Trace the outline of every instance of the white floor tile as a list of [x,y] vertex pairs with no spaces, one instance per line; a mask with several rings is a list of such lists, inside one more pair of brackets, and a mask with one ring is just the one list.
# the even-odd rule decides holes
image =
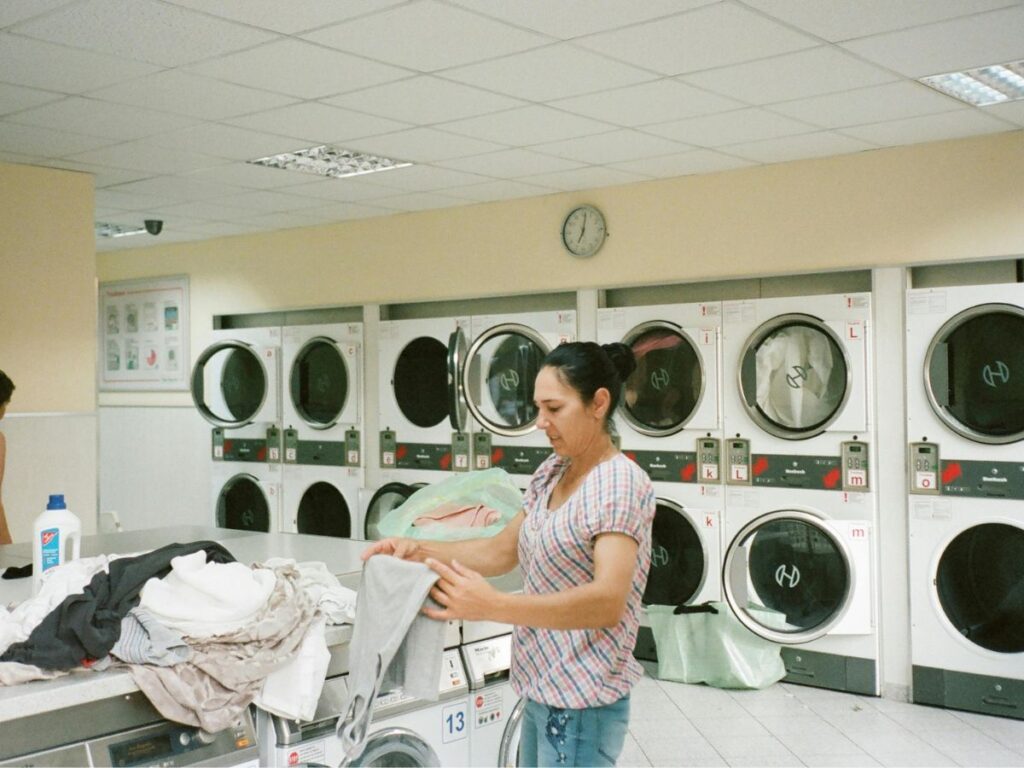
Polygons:
[[954,758],[962,766],[971,766],[975,768],[994,768],[998,766],[1010,766],[1017,768],[1024,765],[1024,755],[1009,749],[988,751],[979,751],[966,756],[962,762]]
[[764,759],[783,758],[795,758],[795,755],[773,736],[748,736],[740,737],[724,735],[711,737],[708,740],[718,753],[728,761],[733,758],[748,757],[756,757]]
[[802,761],[810,768],[866,768],[882,765],[864,752],[854,754],[824,754],[800,755]]
[[752,716],[748,715],[746,717],[704,718],[691,718],[690,720],[696,729],[707,738],[718,737],[729,737],[744,738],[750,736],[769,736],[767,729]]

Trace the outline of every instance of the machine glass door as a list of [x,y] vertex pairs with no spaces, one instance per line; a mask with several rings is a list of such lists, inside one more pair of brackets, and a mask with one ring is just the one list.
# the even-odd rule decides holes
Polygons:
[[449,414],[448,349],[440,340],[431,336],[422,336],[414,339],[404,346],[396,361],[392,379],[392,385],[397,404],[402,414],[409,422],[418,427],[427,428],[440,424]]
[[933,410],[954,432],[977,442],[989,444],[1006,444],[1024,439],[1024,388],[1020,380],[1024,375],[1024,308],[1005,304],[987,304],[971,308],[953,317],[942,326],[930,344],[926,354],[924,375],[926,392]]
[[805,439],[819,434],[838,419],[848,401],[853,383],[851,365],[840,337],[829,324],[806,314],[780,315],[759,326],[745,344],[741,359],[739,384],[744,406],[757,425],[768,433],[781,438],[795,440]]
[[192,372],[191,389],[192,398],[200,414],[210,423],[225,428],[238,428],[257,421],[276,421],[277,413],[269,414],[265,410],[277,400],[272,391],[276,386],[276,372],[264,362],[276,365],[276,356],[271,349],[260,349],[239,341],[223,341],[209,346],[199,357]]
[[397,768],[440,767],[440,760],[437,754],[425,740],[413,731],[405,728],[393,727],[372,733],[368,736],[362,753],[353,760],[341,763],[345,766],[391,766]]
[[823,636],[838,624],[849,607],[854,593],[854,573],[851,554],[842,537],[820,518],[810,513],[794,510],[779,510],[756,518],[741,529],[728,548],[723,563],[725,598],[738,619],[754,633],[774,642],[792,644],[808,642]]
[[636,430],[644,434],[655,436],[669,435],[679,431],[690,421],[700,405],[706,384],[706,374],[700,353],[691,338],[677,325],[662,321],[653,321],[640,325],[629,332],[623,341],[632,348],[638,366],[625,383],[623,397],[623,415]]
[[318,481],[311,484],[303,493],[298,507],[296,525],[298,533],[330,536],[342,538],[350,538],[352,533],[352,515],[345,497],[335,484],[323,481]]
[[706,578],[708,565],[708,554],[697,528],[681,506],[672,501],[658,498],[653,524],[651,562],[646,587],[642,600],[644,604],[651,604],[675,606],[686,604],[699,594]]
[[270,532],[272,523],[271,506],[263,487],[257,478],[247,473],[240,473],[230,478],[223,486],[218,497],[216,507],[216,522],[218,527],[239,530],[261,532]]
[[515,705],[508,719],[499,745],[498,760],[497,765],[501,768],[514,768],[519,765],[519,752],[521,736],[521,730],[523,715],[526,703],[526,699],[520,698]]
[[448,412],[450,424],[456,432],[467,432],[468,412],[465,391],[462,375],[468,349],[468,342],[462,328],[456,328],[449,337],[446,362],[447,378]]
[[1001,654],[1024,654],[1024,526],[998,522],[989,522],[972,526],[956,535],[946,546],[940,555],[933,577],[938,605],[951,628],[973,646]]
[[364,536],[366,540],[377,540],[381,538],[379,527],[382,520],[393,510],[399,507],[420,487],[399,482],[388,482],[375,492],[368,505],[366,512],[364,526]]
[[534,330],[521,324],[507,323],[492,327],[477,337],[469,348],[463,377],[468,407],[474,418],[492,433],[508,437],[525,435],[535,429],[537,409],[533,401],[535,379],[550,348],[542,336]]
[[315,429],[328,429],[339,421],[353,387],[349,369],[342,351],[334,340],[326,337],[315,337],[306,342],[296,355],[291,367],[289,390],[291,401],[300,417],[306,424]]

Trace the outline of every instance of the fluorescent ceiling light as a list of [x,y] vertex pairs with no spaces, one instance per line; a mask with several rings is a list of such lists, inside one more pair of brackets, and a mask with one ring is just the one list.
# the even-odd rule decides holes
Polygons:
[[109,238],[114,238],[144,234],[148,233],[146,227],[128,227],[116,224],[100,222],[94,222],[95,236]]
[[1024,61],[983,67],[960,72],[956,72],[920,78],[920,82],[943,93],[976,106],[986,106],[1012,100],[1024,99]]
[[411,166],[412,163],[358,152],[326,145],[314,147],[248,161],[249,163],[287,170],[292,170],[330,177],[339,178],[391,170]]

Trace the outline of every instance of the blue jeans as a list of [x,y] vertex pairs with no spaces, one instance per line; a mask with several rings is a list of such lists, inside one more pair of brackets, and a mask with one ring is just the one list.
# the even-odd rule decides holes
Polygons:
[[614,766],[623,747],[629,719],[629,695],[612,704],[581,709],[562,709],[527,700],[523,714],[519,750],[518,766]]

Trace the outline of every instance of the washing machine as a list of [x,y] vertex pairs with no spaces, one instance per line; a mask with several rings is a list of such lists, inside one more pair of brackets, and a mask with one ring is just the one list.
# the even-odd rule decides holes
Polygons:
[[[871,308],[870,293],[808,296],[723,302],[724,431],[730,447],[726,452],[726,482],[794,488],[842,490],[840,464],[848,458],[866,465],[870,462],[870,404],[871,360],[868,334]],[[848,476],[851,483],[866,482],[867,471]],[[849,458],[842,444],[857,443]]]
[[1005,500],[917,495],[910,498],[910,582],[913,701],[918,703],[1024,719],[1024,515],[1019,504],[1008,504]]
[[266,463],[281,461],[280,429],[281,425],[280,381],[281,331],[279,327],[264,328],[216,330],[194,364],[191,379],[191,395],[199,414],[212,425],[212,456],[215,461]]
[[346,538],[362,538],[362,520],[359,494],[362,478],[359,468],[327,465],[284,464],[282,468],[282,532],[299,533]]
[[725,550],[721,583],[725,599],[736,618],[759,637],[780,644],[789,682],[871,695],[879,694],[877,614],[877,562],[875,541],[875,499],[872,493],[756,487],[729,487],[726,496]]
[[356,766],[394,765],[399,766],[470,766],[470,733],[468,691],[465,671],[458,648],[444,650],[438,701],[427,702],[407,696],[401,689],[382,693],[376,700],[364,748],[359,756],[345,760],[336,733],[337,724],[348,698],[347,673],[326,679],[314,718],[308,722],[289,720],[261,712],[258,721],[261,765],[282,768],[299,765]]
[[309,464],[340,467],[361,467],[362,401],[362,369],[363,330],[361,323],[286,326],[282,331],[282,398],[284,461],[291,464]]
[[464,622],[462,652],[469,682],[470,764],[473,768],[517,766],[521,726],[525,701],[515,693],[510,682],[511,652],[511,639],[510,626],[488,622]]
[[379,524],[384,517],[402,504],[419,489],[452,476],[450,472],[433,470],[411,470],[407,469],[381,472],[381,485],[374,489],[363,489],[362,494],[362,524],[363,538],[367,540],[375,540],[380,539]]
[[467,317],[382,321],[379,330],[380,387],[381,467],[388,470],[470,471],[471,466],[471,425],[463,389],[462,370],[468,349],[471,320]]
[[214,462],[211,475],[213,523],[216,527],[256,532],[275,533],[282,529],[282,472],[280,464],[266,464],[223,462]]
[[624,384],[622,398],[614,418],[622,449],[656,481],[720,483],[720,455],[722,431],[720,379],[721,357],[721,302],[602,309],[598,311],[598,343],[622,342],[632,347],[638,367]]
[[536,429],[537,409],[533,401],[534,381],[544,358],[557,344],[576,340],[576,312],[567,310],[501,315],[474,316],[471,320],[472,341],[467,352],[463,370],[464,389],[468,408],[477,428],[473,437],[473,465],[475,469],[502,468],[520,480],[525,487],[534,471],[552,450],[544,433]]

